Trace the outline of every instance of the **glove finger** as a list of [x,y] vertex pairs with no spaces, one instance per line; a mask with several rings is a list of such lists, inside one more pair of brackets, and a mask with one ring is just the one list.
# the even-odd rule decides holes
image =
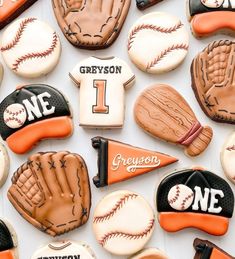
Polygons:
[[[102,10],[102,3],[104,0],[93,0],[92,3],[92,10],[97,12],[101,12]],[[106,1],[108,0],[105,0]]]
[[122,11],[123,5],[124,7],[125,0],[111,0],[113,1],[113,5],[111,15],[113,17],[116,19],[118,18],[118,15],[119,17]]
[[119,0],[104,0],[102,6],[102,12],[107,14],[107,15],[111,16],[113,11],[114,6],[114,2],[117,1],[119,2]]

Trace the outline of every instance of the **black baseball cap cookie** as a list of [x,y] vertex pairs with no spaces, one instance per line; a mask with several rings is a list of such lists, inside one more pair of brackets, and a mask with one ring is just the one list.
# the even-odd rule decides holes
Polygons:
[[161,182],[158,187],[156,200],[157,206],[159,223],[163,229],[169,232],[174,232],[191,227],[196,228],[216,236],[224,235],[227,231],[229,224],[229,218],[232,218],[234,207],[234,196],[231,188],[226,181],[213,173],[209,171],[201,169],[183,169],[185,170],[180,170],[166,176]]
[[20,87],[17,89],[3,100],[0,105],[0,135],[7,143],[10,149],[14,152],[20,154],[26,153],[28,151],[39,141],[43,139],[56,138],[64,138],[71,135],[73,131],[73,127],[69,105],[63,95],[56,89],[48,85],[40,84],[32,84]]

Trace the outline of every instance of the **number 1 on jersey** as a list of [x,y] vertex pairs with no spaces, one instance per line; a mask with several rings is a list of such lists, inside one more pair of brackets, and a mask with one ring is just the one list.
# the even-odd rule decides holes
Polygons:
[[96,88],[96,105],[93,105],[92,109],[93,113],[105,113],[105,114],[109,113],[109,106],[106,105],[106,89],[107,81],[105,80],[94,80],[93,85],[94,88]]

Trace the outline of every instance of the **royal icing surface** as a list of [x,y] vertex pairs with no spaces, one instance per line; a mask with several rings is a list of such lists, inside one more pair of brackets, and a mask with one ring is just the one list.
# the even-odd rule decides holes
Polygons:
[[84,60],[75,67],[70,74],[71,79],[80,87],[80,125],[86,127],[109,128],[113,128],[122,127],[124,120],[125,94],[125,89],[133,84],[135,77],[128,65],[120,59],[115,57],[103,58],[90,57],[90,58]]
[[35,252],[32,256],[31,259],[45,259],[49,258],[62,259],[94,259],[96,258],[90,247],[85,244],[71,241],[63,241],[59,242],[55,242],[51,243]]
[[137,252],[142,249],[149,240],[153,232],[155,221],[153,211],[149,204],[139,195],[135,193],[127,191],[118,191],[110,194],[103,198],[97,206],[94,213],[93,224],[93,228],[95,236],[100,245],[112,254],[123,255],[129,255]]
[[24,18],[16,21],[9,26],[4,32],[2,37],[1,46],[1,51],[5,62],[10,69],[17,74],[23,77],[29,78],[33,78],[48,74],[57,64],[59,60],[61,51],[61,46],[59,38],[55,31],[51,27],[45,23],[34,18]]
[[128,44],[128,52],[132,61],[137,67],[146,72],[159,74],[175,69],[185,58],[187,54],[189,45],[189,37],[184,25],[182,23],[177,17],[164,13],[157,12],[145,15],[142,17],[134,24],[129,33]]
[[129,258],[130,259],[169,259],[169,257],[163,252],[155,248],[146,248],[135,255]]
[[3,76],[4,72],[2,64],[0,62],[0,86],[3,78]]
[[7,178],[9,171],[9,157],[6,149],[1,143],[0,146],[0,166],[1,164],[0,169],[0,187],[4,184]]

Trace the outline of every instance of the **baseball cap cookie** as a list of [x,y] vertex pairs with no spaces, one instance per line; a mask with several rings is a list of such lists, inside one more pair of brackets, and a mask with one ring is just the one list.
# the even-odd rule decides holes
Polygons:
[[234,207],[234,196],[231,188],[226,181],[213,173],[209,171],[200,169],[183,169],[175,172],[165,177],[159,184],[156,197],[156,202],[157,206],[159,223],[163,229],[169,232],[174,232],[191,227],[199,229],[208,233],[208,234],[220,236],[226,234],[229,224],[229,218],[232,218]]
[[58,241],[49,244],[41,248],[35,252],[31,258],[32,259],[52,258],[75,259],[95,259],[96,257],[95,255],[89,246],[83,243],[71,241]]
[[62,94],[56,89],[48,85],[40,84],[32,84],[30,85],[26,85],[17,89],[3,100],[0,105],[0,134],[4,141],[5,140],[12,151],[18,154],[22,154],[28,151],[39,141],[43,139],[54,138],[64,138],[70,136],[73,131],[73,126],[68,102]]

